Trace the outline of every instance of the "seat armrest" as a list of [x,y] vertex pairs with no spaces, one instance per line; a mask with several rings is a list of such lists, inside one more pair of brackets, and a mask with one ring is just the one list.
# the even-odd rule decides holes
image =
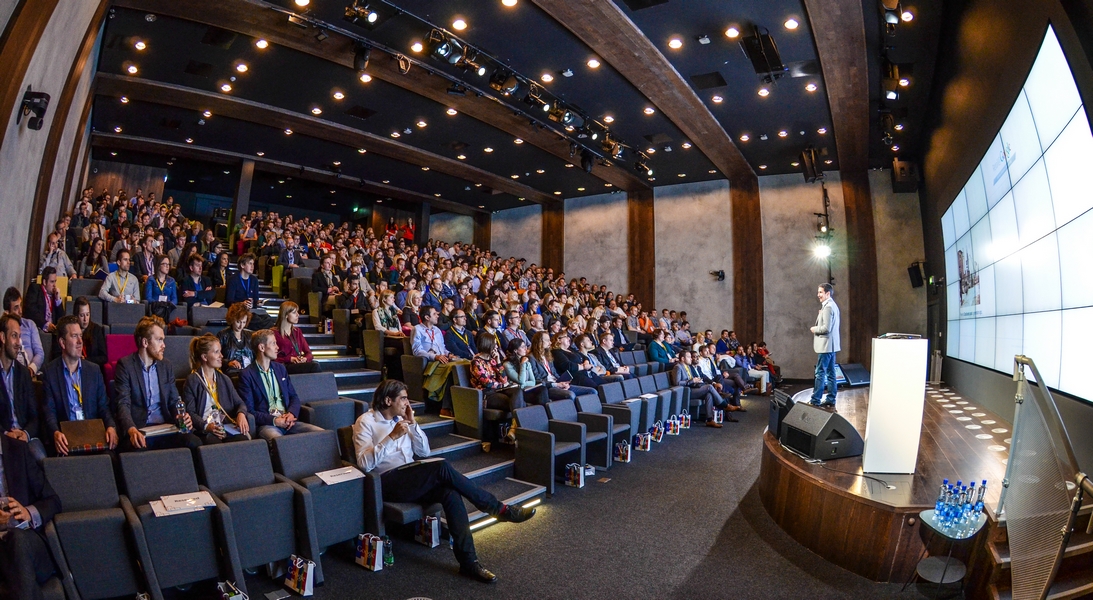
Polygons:
[[611,415],[617,423],[630,425],[630,434],[636,433],[640,422],[640,407],[637,402],[628,405],[624,404],[602,404],[602,410],[603,414]]
[[514,474],[515,478],[545,487],[548,494],[553,494],[554,484],[555,459],[554,455],[555,437],[553,433],[517,428],[516,433],[517,446],[515,453]]
[[554,434],[557,440],[567,442],[577,442],[583,446],[585,442],[586,432],[586,426],[582,423],[578,423],[554,420],[548,422],[549,431]]
[[604,432],[610,435],[613,433],[613,416],[608,414],[578,413],[577,418],[578,422],[586,425],[587,431]]
[[320,568],[317,573],[316,581],[320,581],[319,575],[321,574],[320,549],[318,543],[317,525],[314,521],[312,506],[312,497],[310,491],[292,480],[279,473],[274,473],[275,482],[288,484],[294,490],[294,512],[296,524],[296,529],[297,548],[308,548],[308,557],[315,562]]
[[79,596],[71,573],[53,521],[49,521],[45,525],[43,529],[44,536],[46,540],[49,552],[52,557],[61,577],[62,586],[66,594],[70,597],[77,598]]
[[119,504],[122,509],[126,519],[131,540],[134,542],[143,572],[148,591],[154,600],[164,600],[153,566],[142,524],[129,498],[124,494],[119,496]]
[[373,472],[365,474],[364,491],[365,530],[381,537],[385,535],[385,525],[383,517],[383,505],[381,476]]
[[199,486],[200,491],[208,492],[214,501],[216,510],[214,518],[219,526],[221,548],[227,564],[222,565],[223,572],[230,573],[243,593],[247,593],[244,584],[244,576],[240,561],[230,509],[219,496],[204,486]]
[[483,415],[483,396],[480,389],[457,386],[450,386],[450,390],[453,407],[454,419],[462,431],[478,431],[478,439],[482,439],[484,430]]

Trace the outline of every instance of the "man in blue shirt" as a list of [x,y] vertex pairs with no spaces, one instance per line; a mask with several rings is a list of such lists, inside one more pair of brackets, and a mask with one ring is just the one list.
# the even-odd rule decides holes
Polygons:
[[263,329],[252,334],[251,345],[255,359],[239,376],[238,391],[248,410],[254,417],[259,436],[267,440],[289,434],[304,433],[321,431],[320,427],[298,421],[301,402],[284,365],[276,361],[278,349],[273,330]]
[[102,376],[99,367],[92,365],[85,369],[82,361],[83,343],[82,331],[76,318],[70,315],[62,318],[57,324],[58,339],[62,350],[61,357],[47,364],[42,372],[45,396],[41,418],[44,425],[43,436],[52,440],[58,455],[64,456],[69,453],[68,440],[60,430],[59,423],[65,421],[101,419],[106,429],[106,445],[112,450],[117,447],[118,441],[114,418],[110,411]]

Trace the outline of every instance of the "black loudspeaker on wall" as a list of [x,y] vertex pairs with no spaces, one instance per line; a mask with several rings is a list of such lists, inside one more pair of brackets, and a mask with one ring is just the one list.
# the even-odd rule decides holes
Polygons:
[[907,268],[910,281],[913,288],[919,288],[923,286],[924,282],[921,269],[921,263],[916,262]]
[[862,437],[847,420],[838,414],[803,403],[795,403],[783,421],[781,427],[780,442],[787,447],[811,458],[825,460],[857,456],[862,455],[864,445]]

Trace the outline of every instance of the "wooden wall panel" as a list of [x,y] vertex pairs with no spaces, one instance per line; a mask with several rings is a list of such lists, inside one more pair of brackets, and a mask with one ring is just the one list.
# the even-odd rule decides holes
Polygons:
[[560,205],[544,205],[542,212],[542,243],[541,252],[542,266],[553,269],[556,277],[559,272],[564,272],[564,207]]
[[654,196],[652,190],[628,192],[628,273],[629,289],[620,291],[634,294],[636,299],[646,307],[656,307],[656,264],[655,241]]
[[164,178],[169,172],[164,168],[105,161],[91,160],[91,172],[86,186],[94,188],[96,194],[100,193],[104,188],[108,188],[111,193],[115,193],[120,189],[124,189],[131,198],[139,187],[146,197],[154,191],[158,200],[163,200]]
[[733,307],[733,328],[740,340],[762,340],[764,325],[764,273],[762,257],[763,240],[759,190],[756,177],[744,177],[731,179],[729,188],[731,206],[734,302]]
[[844,314],[848,314],[850,329],[849,339],[843,343],[842,350],[848,356],[842,361],[867,365],[871,364],[872,338],[878,334],[879,309],[878,305],[876,244],[872,200],[867,170],[843,170],[841,174],[847,228],[848,262],[848,288],[845,294]]
[[490,213],[476,213],[474,216],[474,223],[473,244],[482,249],[489,249],[491,246],[491,223],[492,219]]

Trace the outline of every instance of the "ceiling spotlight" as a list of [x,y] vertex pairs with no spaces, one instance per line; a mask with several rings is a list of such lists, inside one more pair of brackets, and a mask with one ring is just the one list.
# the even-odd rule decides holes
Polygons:
[[605,115],[602,120],[606,123],[611,123],[614,121],[614,117],[610,115]]
[[128,103],[129,101],[128,97],[124,96],[123,95],[120,99],[120,102],[124,104],[124,103]]
[[367,151],[367,150],[363,148],[359,148],[357,151],[361,154],[365,154]]
[[427,126],[427,122],[423,120],[419,120],[416,124],[418,128],[424,128]]
[[523,142],[525,141],[520,138],[516,138],[515,140],[514,138],[514,143],[518,145],[525,143]]
[[336,100],[340,100],[344,99],[345,96],[343,92],[339,91],[335,91],[334,93],[333,91],[332,97]]
[[814,256],[820,259],[827,259],[831,254],[831,249],[828,245],[824,244],[819,244],[813,248]]
[[513,180],[519,179],[520,176],[518,174],[514,174],[510,176]]
[[502,0],[502,4],[507,7],[512,7],[516,5],[517,4],[517,0]]
[[910,84],[910,79],[905,77],[898,79],[898,82],[899,86],[904,87],[908,87]]
[[674,49],[678,49],[682,47],[683,43],[680,38],[672,38],[668,43],[669,48]]
[[415,53],[419,53],[422,52],[423,48],[423,44],[419,41],[415,41],[411,46],[411,50]]
[[117,156],[117,152],[112,152],[114,151],[110,152],[110,155],[113,156]]
[[797,167],[801,164],[799,162],[795,161],[791,163],[791,166],[796,167]]
[[544,73],[541,75],[541,79],[544,83],[548,83],[552,82],[554,78],[552,74],[548,73]]
[[311,109],[311,113],[316,116],[321,115],[323,111],[322,110],[321,108],[316,106]]
[[766,166],[768,165],[762,164],[760,166],[759,164],[759,169],[764,170],[768,167]]
[[221,91],[226,93],[231,91],[232,87],[229,83],[225,83],[220,86]]
[[284,133],[287,135],[291,135],[293,134],[293,130],[289,128],[285,128]]
[[715,103],[719,103],[723,102],[724,98],[722,96],[718,95],[714,95],[711,100]]
[[759,96],[764,97],[768,96],[770,92],[768,88],[764,87],[759,89],[757,93],[758,93]]
[[686,174],[684,173],[681,173],[677,174],[677,177],[681,178],[685,178],[686,176]]
[[817,129],[817,133],[821,135],[823,135],[827,133],[827,129],[823,127]]
[[269,42],[267,40],[263,39],[259,39],[255,41],[255,46],[259,49],[265,49],[269,46]]
[[261,151],[256,152],[256,155],[260,157],[264,157],[265,156],[265,152]]
[[185,141],[186,143],[191,144],[194,142],[193,138],[186,138]]
[[742,142],[746,142],[750,140],[750,136],[747,134],[743,134],[739,136],[739,140]]
[[651,115],[655,113],[655,109],[651,107],[647,107],[642,111],[647,115]]
[[458,18],[453,21],[452,25],[455,30],[460,31],[467,29],[467,24],[465,20],[461,18]]
[[901,131],[904,129],[904,125],[902,124],[897,124],[892,128],[896,131]]
[[815,83],[809,82],[811,83],[806,84],[805,89],[809,92],[815,92],[818,88],[818,87]]
[[690,149],[692,146],[693,145],[689,142],[683,142],[681,145],[683,149]]
[[294,0],[296,5],[299,7],[305,7],[309,5],[310,4],[310,0]]
[[908,10],[904,10],[900,15],[902,22],[910,22],[915,18],[912,12]]
[[656,148],[652,147],[648,147],[646,151],[647,154],[653,154],[656,152]]
[[371,75],[367,73],[363,72],[361,72],[359,76],[359,80],[363,83],[369,83],[373,79]]
[[337,167],[342,165],[341,161],[338,161],[336,160],[332,162],[333,166]]
[[900,148],[899,145],[893,145],[891,148],[892,151],[895,152],[899,151]]
[[736,39],[740,34],[740,30],[736,27],[730,27],[726,29],[725,34],[728,38],[732,39]]
[[371,47],[358,42],[354,49],[354,70],[361,72],[367,69],[370,61],[371,51]]
[[639,158],[635,164],[635,169],[640,173],[644,173],[648,176],[653,176],[653,169],[649,168],[648,166],[642,158]]
[[487,153],[491,153],[495,150],[491,147],[487,147],[482,150]]
[[781,130],[778,134],[779,137],[784,138],[788,136],[788,132],[785,130]]
[[601,64],[599,60],[593,58],[588,60],[587,65],[590,68],[594,69],[598,68]]
[[139,68],[135,65],[129,65],[126,68],[126,70],[130,75],[138,73]]
[[513,73],[498,68],[491,76],[490,83],[490,87],[500,92],[506,96],[513,94],[519,87],[519,80]]
[[240,73],[244,73],[248,71],[248,66],[244,63],[238,63],[235,67],[236,71]]
[[426,166],[424,166],[420,168],[422,169],[420,170],[425,171],[429,171],[430,169],[430,167]]
[[824,161],[825,164],[830,165],[834,162],[833,161],[832,159],[828,159]]
[[544,174],[545,172],[545,170],[543,169],[537,169],[536,172],[538,174]]
[[145,42],[141,40],[139,40],[134,43],[134,48],[138,51],[143,51],[147,46]]
[[466,155],[462,154],[458,154],[456,158],[460,160],[464,160],[467,158]]
[[447,115],[454,116],[458,114],[458,110],[457,112],[456,109],[452,108],[448,108],[446,111]]
[[791,18],[784,21],[784,27],[788,30],[794,30],[798,28],[799,24],[797,20]]
[[117,133],[121,133],[122,131],[122,127],[118,126],[114,127],[114,132]]

